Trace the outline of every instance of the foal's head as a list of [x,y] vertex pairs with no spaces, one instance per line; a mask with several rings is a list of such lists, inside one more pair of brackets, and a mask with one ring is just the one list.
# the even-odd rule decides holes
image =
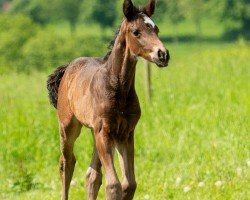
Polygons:
[[123,9],[124,14],[125,18],[126,30],[126,42],[129,48],[136,56],[140,56],[147,60],[156,64],[160,67],[164,67],[168,65],[168,62],[170,58],[169,51],[164,47],[163,43],[159,40],[158,35],[159,29],[150,18],[154,13],[156,0],[149,0],[149,2],[144,8],[140,9],[134,6],[131,0],[124,0]]

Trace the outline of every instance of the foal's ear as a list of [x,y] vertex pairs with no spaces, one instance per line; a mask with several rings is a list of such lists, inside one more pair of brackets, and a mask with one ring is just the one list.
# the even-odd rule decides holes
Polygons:
[[149,17],[150,17],[154,14],[156,2],[156,0],[149,0],[148,4],[144,7],[143,12]]
[[133,4],[131,0],[124,0],[123,7],[123,12],[128,21],[131,21],[136,14],[136,8]]

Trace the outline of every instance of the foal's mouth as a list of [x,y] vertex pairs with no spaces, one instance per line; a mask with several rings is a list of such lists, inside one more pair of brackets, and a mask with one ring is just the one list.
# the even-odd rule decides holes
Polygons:
[[159,67],[161,68],[166,67],[168,66],[169,60],[169,59],[165,61],[161,61],[157,59],[154,59],[154,63]]

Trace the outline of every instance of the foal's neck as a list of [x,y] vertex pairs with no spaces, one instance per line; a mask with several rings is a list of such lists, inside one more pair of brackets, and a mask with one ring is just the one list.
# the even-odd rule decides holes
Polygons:
[[108,68],[112,77],[116,77],[118,81],[120,87],[128,91],[134,86],[135,68],[136,67],[137,59],[135,55],[130,51],[126,42],[126,36],[124,31],[122,31],[122,26],[121,29],[117,37],[112,51],[108,61]]

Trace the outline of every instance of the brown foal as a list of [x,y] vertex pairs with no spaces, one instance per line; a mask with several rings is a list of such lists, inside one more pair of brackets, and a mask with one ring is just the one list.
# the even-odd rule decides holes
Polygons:
[[[158,28],[150,18],[154,12],[155,4],[155,0],[151,0],[144,8],[140,9],[134,6],[131,0],[125,0],[123,6],[124,18],[118,33],[117,34],[111,51],[104,58],[86,57],[78,58],[70,63],[59,68],[52,74],[49,77],[47,85],[51,102],[57,109],[58,113],[60,132],[61,149],[62,155],[60,161],[60,171],[62,183],[62,199],[67,200],[72,177],[76,160],[73,151],[74,143],[79,135],[83,125],[91,129],[94,137],[95,144],[93,150],[93,158],[87,171],[86,180],[87,199],[92,200],[97,198],[98,191],[102,183],[102,176],[101,167],[103,167],[106,178],[106,198],[109,200],[128,200],[133,198],[136,188],[136,183],[134,171],[134,129],[140,117],[141,113],[139,102],[135,89],[135,75],[137,59],[138,56],[155,63],[160,67],[167,66],[169,59],[169,54],[158,37]],[[120,183],[114,166],[113,157],[113,151],[116,147],[122,171],[122,182]]]

